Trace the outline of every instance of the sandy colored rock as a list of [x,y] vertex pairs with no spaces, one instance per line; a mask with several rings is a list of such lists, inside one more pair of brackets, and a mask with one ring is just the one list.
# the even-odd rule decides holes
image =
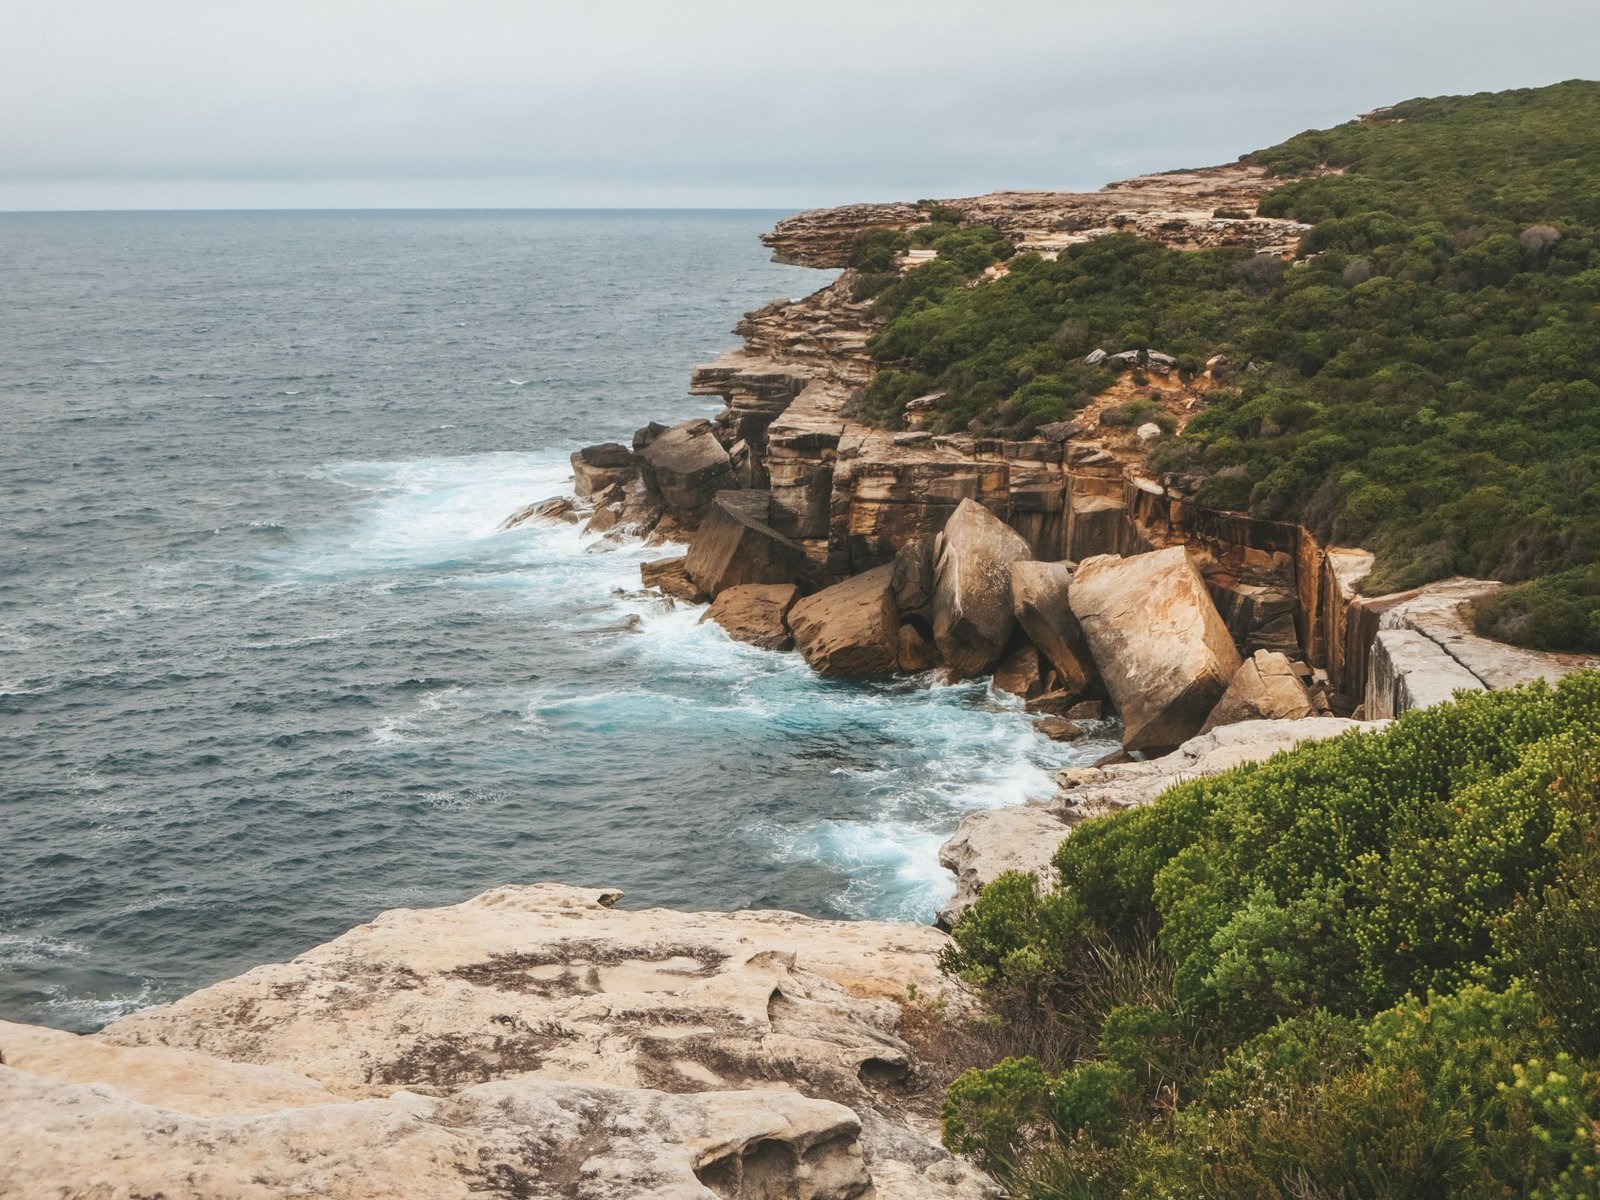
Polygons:
[[1026,700],[1040,694],[1043,688],[1043,683],[1039,651],[1033,645],[1024,645],[1009,653],[995,669],[992,682],[995,688]]
[[804,577],[808,566],[804,548],[778,533],[766,523],[767,493],[763,491],[723,491],[705,511],[692,538],[686,566],[689,576],[706,592],[715,597],[727,589],[741,585],[793,583]]
[[871,677],[891,674],[898,668],[901,627],[893,596],[893,564],[887,564],[827,588],[796,603],[789,614],[789,625],[797,647],[811,666],[821,674],[848,677]]
[[[485,1196],[513,1196],[536,1200],[715,1200],[720,1196],[760,1194],[840,1200],[865,1194],[872,1184],[859,1143],[859,1120],[850,1108],[781,1091],[716,1091],[679,1095],[518,1079],[477,1085],[441,1099],[402,1092],[388,1098],[212,1118],[142,1102],[106,1085],[63,1082],[0,1066],[0,1194],[10,1197],[160,1197],[164,1200],[275,1200],[316,1196],[320,1200],[477,1200]],[[782,1181],[783,1191],[729,1191],[739,1181],[761,1190]]]
[[1008,870],[1032,871],[1052,885],[1055,877],[1049,860],[1070,831],[1060,816],[1042,807],[1023,806],[979,811],[964,818],[954,835],[940,847],[939,862],[957,877],[956,891],[941,909],[936,922],[943,928],[951,928],[976,898],[981,887]]
[[510,514],[496,529],[503,531],[512,529],[532,521],[544,521],[574,524],[581,520],[579,507],[573,498],[562,496],[548,499],[530,504]]
[[732,587],[720,592],[700,621],[714,621],[733,639],[771,650],[788,650],[794,645],[786,624],[787,615],[800,596],[799,588],[793,584],[746,584]]
[[[370,1160],[379,1191],[311,1191],[318,1195],[377,1196],[408,1166],[431,1185],[433,1164],[479,1163],[536,1196],[702,1196],[700,1191],[650,1191],[667,1178],[640,1175],[646,1161],[683,1164],[720,1195],[856,1196],[869,1170],[883,1200],[989,1196],[991,1184],[941,1151],[927,1113],[938,1097],[919,1096],[913,1051],[894,1032],[906,990],[961,1006],[962,992],[936,968],[944,935],[927,926],[819,921],[783,912],[690,913],[617,910],[618,892],[551,885],[499,888],[451,908],[392,911],[286,963],[264,966],[167,1006],[116,1021],[97,1040],[133,1052],[187,1053],[301,1075],[339,1100],[316,1093],[320,1124],[272,1113],[261,1130],[232,1126],[225,1137],[172,1120],[155,1130],[139,1116],[127,1138],[149,1147],[152,1160],[188,1161],[211,1138],[217,1194],[229,1195],[234,1161],[270,1168],[271,1188],[239,1195],[296,1195],[293,1145],[326,1146],[327,1177],[344,1182],[344,1161]],[[71,1121],[116,1150],[126,1114],[91,1113],[70,1097]],[[722,1170],[775,1173],[771,1192],[717,1192]],[[52,1124],[50,1098],[29,1093],[23,1102]],[[41,1174],[61,1171],[67,1159],[44,1156]],[[508,1146],[508,1130],[526,1126],[533,1135]],[[50,1124],[54,1145],[82,1146]],[[450,1142],[432,1138],[435,1125],[454,1131]],[[443,1185],[426,1195],[458,1195]]]
[[1057,674],[1058,682],[1055,689],[1081,695],[1097,683],[1097,675],[1083,631],[1068,602],[1068,591],[1076,566],[1070,563],[1023,560],[1010,564],[1011,600],[1014,618]]
[[687,575],[685,554],[671,557],[646,561],[640,564],[641,580],[644,586],[656,588],[666,595],[693,604],[705,603],[711,598]]
[[1171,750],[1199,731],[1241,664],[1240,656],[1200,576],[1180,546],[1126,558],[1098,556],[1081,563],[1069,589],[1069,604],[1082,626],[1095,663],[1124,725],[1124,749],[1156,754]]
[[901,613],[927,615],[934,597],[935,579],[933,537],[926,536],[914,538],[901,547],[894,559],[893,587],[897,606]]
[[964,499],[946,524],[937,544],[935,591],[932,606],[934,640],[948,669],[959,679],[989,673],[1000,660],[1015,624],[1011,608],[1010,569],[1013,562],[1033,557],[1027,541],[981,505]]
[[726,450],[717,439],[712,423],[696,418],[668,428],[643,447],[638,457],[642,477],[665,509],[687,530],[694,530],[719,491],[735,487],[732,463]]
[[1300,675],[1287,657],[1280,653],[1260,649],[1242,664],[1200,731],[1205,733],[1218,726],[1250,720],[1294,720],[1314,715],[1316,707]]
[[613,485],[624,484],[637,476],[637,461],[632,451],[618,443],[604,443],[581,449],[573,453],[570,459],[574,474],[574,492],[577,497],[586,498],[595,495]]
[[930,669],[937,664],[937,654],[931,643],[913,624],[905,623],[899,627],[896,657],[900,672],[915,673]]
[[1034,722],[1035,728],[1046,737],[1056,741],[1071,741],[1085,735],[1086,731],[1079,723],[1062,716],[1045,716]]

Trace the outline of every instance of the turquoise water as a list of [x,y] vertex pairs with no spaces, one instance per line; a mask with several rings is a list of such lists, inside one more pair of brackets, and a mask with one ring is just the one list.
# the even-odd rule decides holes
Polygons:
[[0,1017],[82,1029],[320,942],[388,907],[450,903],[499,883],[550,879],[626,888],[628,904],[716,908],[775,906],[820,915],[928,920],[951,887],[934,852],[965,811],[1042,794],[1068,755],[980,684],[847,684],[816,679],[799,658],[745,647],[638,589],[637,562],[663,551],[588,540],[570,525],[495,530],[513,508],[566,490],[571,449],[713,408],[684,394],[689,368],[736,342],[726,331],[745,309],[822,285],[822,274],[767,263],[755,237],[777,214],[721,213],[361,213],[0,216],[0,482],[0,836]]

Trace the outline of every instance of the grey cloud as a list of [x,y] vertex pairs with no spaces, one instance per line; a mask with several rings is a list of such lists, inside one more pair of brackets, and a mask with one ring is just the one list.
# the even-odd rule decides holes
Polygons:
[[1406,96],[1541,84],[1592,71],[1600,11],[1590,0],[1527,0],[1516,9],[1484,0],[1317,3],[1126,0],[1121,3],[942,3],[938,0],[818,0],[780,5],[711,1],[551,0],[62,0],[28,5],[13,17],[0,65],[0,207],[365,205],[804,204],[965,193],[1009,186],[1090,186],[1138,171],[1211,162]]

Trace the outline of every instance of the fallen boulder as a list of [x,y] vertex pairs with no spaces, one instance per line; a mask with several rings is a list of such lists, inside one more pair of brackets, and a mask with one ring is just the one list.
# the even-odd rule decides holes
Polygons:
[[789,650],[794,644],[786,624],[788,614],[801,594],[795,584],[780,584],[745,584],[726,588],[718,594],[700,622],[715,621],[732,639],[770,650]]
[[1014,617],[1032,642],[1045,657],[1057,675],[1056,689],[1082,696],[1099,681],[1083,631],[1068,602],[1068,591],[1076,567],[1073,563],[1020,560],[1010,566],[1011,603]]
[[668,428],[644,445],[638,456],[641,473],[650,489],[684,528],[695,529],[719,491],[736,487],[732,461],[715,434],[715,426],[703,419],[693,419]]
[[604,443],[575,451],[570,459],[574,475],[574,492],[577,497],[586,498],[596,494],[615,484],[625,484],[639,473],[637,460],[632,451],[618,443]]
[[644,586],[656,588],[666,595],[690,603],[704,603],[711,598],[689,577],[685,568],[687,559],[685,554],[671,557],[642,562],[640,566],[641,580]]
[[900,548],[894,559],[894,588],[896,603],[902,613],[926,615],[932,603],[935,587],[933,538],[920,536],[912,539]]
[[1014,627],[1010,591],[1010,567],[1013,562],[1033,557],[1027,542],[996,516],[971,499],[963,499],[947,522],[937,545],[935,590],[932,602],[933,637],[948,669],[957,679],[989,673],[1000,660]]
[[723,491],[704,514],[692,538],[687,563],[688,574],[706,592],[714,597],[728,588],[746,584],[794,583],[804,575],[808,566],[804,548],[775,531],[765,521],[768,493],[761,491]]
[[799,650],[813,669],[827,676],[866,677],[892,674],[899,666],[900,622],[893,595],[893,566],[892,562],[842,581],[796,603],[789,613],[789,626]]
[[1096,556],[1080,564],[1068,593],[1070,608],[1080,622],[1100,675],[1123,721],[1125,750],[1157,755],[1172,750],[1199,731],[1241,664],[1239,653],[1200,576],[1180,546],[1129,557]]
[[1008,692],[1025,700],[1035,697],[1043,691],[1043,682],[1038,649],[1031,645],[1025,645],[1008,654],[995,668],[992,683],[997,690]]
[[1296,720],[1312,716],[1317,709],[1301,678],[1285,654],[1259,649],[1252,657],[1245,659],[1200,731],[1205,733],[1218,726],[1250,720]]

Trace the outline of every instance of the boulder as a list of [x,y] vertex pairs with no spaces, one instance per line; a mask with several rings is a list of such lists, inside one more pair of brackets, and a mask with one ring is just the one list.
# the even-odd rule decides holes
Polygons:
[[1069,605],[1082,627],[1102,679],[1124,723],[1124,749],[1159,755],[1177,747],[1199,731],[1241,664],[1239,653],[1201,578],[1181,546],[1130,557],[1096,556],[1079,565],[1068,593]]
[[634,478],[638,472],[637,460],[632,451],[618,443],[605,443],[578,450],[570,456],[574,475],[574,493],[581,498],[590,497],[616,484],[623,484]]
[[701,623],[710,620],[721,626],[732,639],[770,650],[789,650],[794,644],[786,624],[787,615],[799,597],[799,588],[793,584],[745,584],[727,588],[720,592],[701,619]]
[[562,496],[548,499],[528,505],[512,513],[496,528],[500,531],[508,530],[535,520],[575,524],[580,520],[579,507],[571,497]]
[[882,676],[891,674],[899,667],[900,623],[893,595],[893,566],[892,562],[842,581],[796,603],[789,613],[789,625],[797,647],[814,670],[825,675],[848,677]]
[[1312,699],[1290,660],[1281,653],[1259,650],[1239,667],[1224,694],[1210,714],[1200,732],[1205,733],[1218,726],[1250,720],[1296,720],[1311,716],[1316,710]]
[[1102,703],[1098,700],[1081,701],[1074,705],[1062,715],[1073,721],[1096,720],[1102,719]]
[[1033,557],[1026,540],[977,502],[963,499],[946,524],[938,542],[932,615],[934,640],[947,667],[957,679],[989,673],[999,661],[1014,628],[1010,592],[1010,567],[1013,562]]
[[916,626],[908,622],[900,626],[898,636],[897,661],[900,670],[911,674],[931,669],[937,662],[937,654],[933,646]]
[[1055,689],[1082,696],[1099,681],[1083,630],[1068,604],[1068,591],[1076,566],[1070,563],[1023,560],[1010,564],[1011,605],[1015,619],[1058,676]]
[[686,529],[694,530],[720,490],[736,487],[732,461],[716,435],[714,425],[703,419],[694,419],[668,428],[643,447],[638,457],[641,472],[647,484],[665,508]]
[[1046,737],[1056,741],[1071,741],[1083,736],[1086,731],[1076,722],[1061,716],[1044,716],[1035,722],[1035,728]]
[[1009,653],[995,669],[992,682],[996,689],[1010,693],[1026,700],[1043,692],[1043,683],[1038,649],[1031,645],[1025,645]]
[[1042,807],[1023,806],[989,810],[971,814],[960,823],[954,835],[939,848],[939,863],[956,876],[956,891],[936,916],[937,926],[950,929],[977,897],[980,887],[1010,869],[1036,873],[1047,887],[1054,882],[1053,855],[1070,830],[1061,817]]
[[935,587],[935,575],[933,546],[934,538],[925,536],[911,538],[895,555],[893,584],[897,606],[902,613],[926,615],[932,603]]
[[665,595],[694,604],[704,603],[711,598],[689,577],[685,568],[687,557],[681,555],[642,562],[640,566],[641,580],[644,586],[658,589]]
[[705,592],[714,596],[731,587],[747,584],[793,583],[803,577],[808,566],[804,548],[773,530],[765,521],[768,494],[763,491],[726,491],[719,494],[703,516],[692,537],[686,571]]

